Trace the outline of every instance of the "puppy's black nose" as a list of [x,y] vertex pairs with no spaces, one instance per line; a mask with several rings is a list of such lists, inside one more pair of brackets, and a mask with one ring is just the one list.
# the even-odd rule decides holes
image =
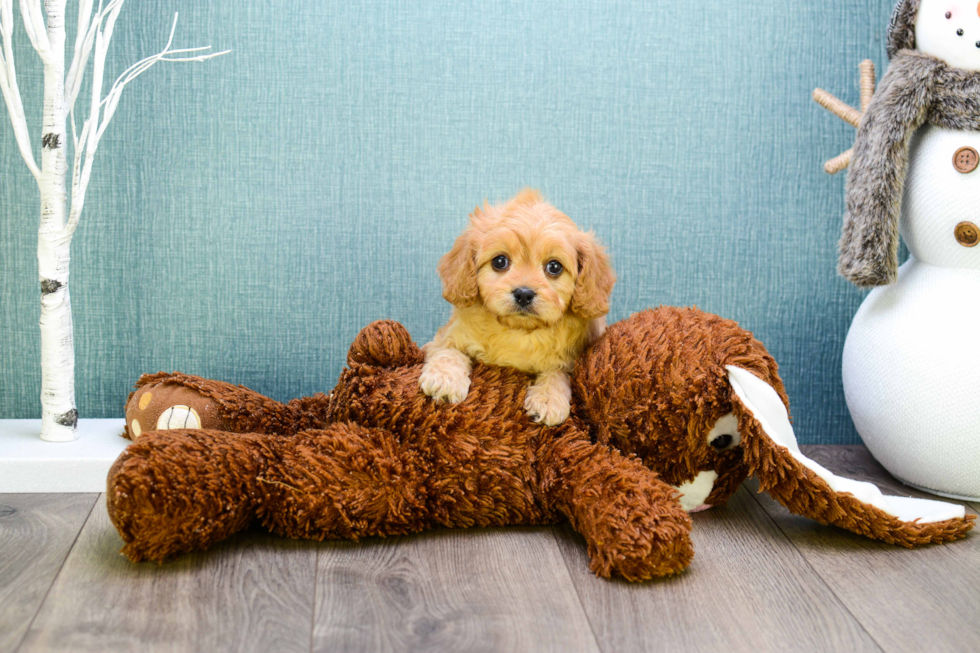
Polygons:
[[521,287],[513,290],[513,294],[515,301],[520,307],[525,308],[529,306],[533,301],[536,295],[535,291],[526,287]]

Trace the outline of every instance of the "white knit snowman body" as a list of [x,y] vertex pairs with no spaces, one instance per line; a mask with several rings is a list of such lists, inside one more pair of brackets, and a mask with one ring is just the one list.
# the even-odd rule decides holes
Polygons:
[[[863,302],[849,329],[843,352],[843,378],[846,401],[857,430],[874,457],[902,482],[945,496],[980,500],[980,153],[980,132],[949,130],[927,124],[912,136],[899,227],[911,257],[900,269],[897,283],[874,289]],[[915,22],[916,49],[964,70],[980,70],[980,6],[967,2],[922,0]]]

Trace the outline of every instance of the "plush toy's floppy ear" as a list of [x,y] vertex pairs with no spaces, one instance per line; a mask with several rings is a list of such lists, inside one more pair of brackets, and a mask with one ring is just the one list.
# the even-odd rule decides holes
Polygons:
[[475,304],[479,293],[477,282],[476,249],[471,226],[457,238],[451,251],[444,255],[439,262],[438,271],[443,283],[443,297],[454,306],[465,307]]
[[583,235],[576,245],[579,269],[570,307],[572,312],[582,318],[593,319],[606,315],[609,310],[609,298],[616,280],[615,274],[606,251],[591,232]]
[[967,516],[963,507],[945,502],[883,495],[873,484],[837,476],[801,453],[784,404],[771,386],[747,370],[739,367],[726,366],[735,396],[732,400],[737,415],[745,459],[751,473],[759,478],[761,488],[793,512],[827,524],[832,524],[871,538],[908,547],[923,544],[951,541],[963,537],[973,526],[974,515]]

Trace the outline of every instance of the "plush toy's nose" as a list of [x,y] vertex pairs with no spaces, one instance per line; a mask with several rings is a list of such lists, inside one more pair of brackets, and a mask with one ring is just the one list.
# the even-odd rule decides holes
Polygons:
[[512,291],[515,301],[520,307],[525,308],[531,304],[536,295],[535,291],[526,287],[520,287]]

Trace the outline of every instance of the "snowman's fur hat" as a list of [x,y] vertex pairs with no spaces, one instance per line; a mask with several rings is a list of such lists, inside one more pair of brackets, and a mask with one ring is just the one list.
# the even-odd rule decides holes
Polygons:
[[856,138],[852,162],[846,185],[846,211],[840,243],[839,273],[862,288],[891,283],[897,279],[899,235],[898,226],[907,168],[909,143],[914,132],[927,123],[948,129],[980,131],[980,72],[955,68],[936,58],[915,50],[914,25],[920,0],[902,0],[893,14],[888,40],[888,51],[892,61],[862,119]]

